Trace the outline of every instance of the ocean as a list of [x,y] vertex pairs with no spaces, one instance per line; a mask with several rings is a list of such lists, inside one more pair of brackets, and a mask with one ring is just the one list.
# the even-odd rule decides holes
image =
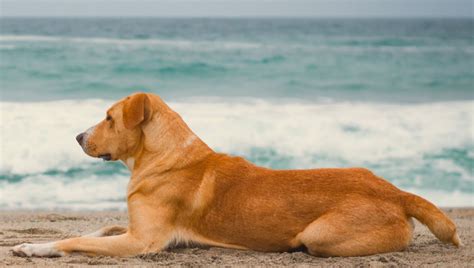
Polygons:
[[125,194],[130,172],[119,162],[106,162],[86,156],[75,140],[76,135],[104,118],[106,109],[115,101],[136,91],[157,93],[176,110],[202,139],[216,151],[243,156],[258,165],[279,169],[300,169],[324,167],[367,167],[404,190],[420,194],[440,206],[474,206],[474,58],[473,19],[252,19],[54,18],[0,18],[0,209],[59,209],[84,210],[126,209]]

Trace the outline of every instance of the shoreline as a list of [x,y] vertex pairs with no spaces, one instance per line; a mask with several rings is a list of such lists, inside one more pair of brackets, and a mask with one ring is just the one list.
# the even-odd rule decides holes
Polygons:
[[13,256],[9,251],[11,247],[17,244],[26,242],[41,243],[78,236],[82,234],[92,232],[104,226],[114,224],[127,225],[127,216],[125,211],[81,211],[77,212],[57,211],[0,211],[0,264],[18,266],[81,266],[85,265],[116,266],[129,266],[133,265],[146,266],[206,266],[210,265],[217,266],[255,266],[331,266],[344,267],[365,266],[374,267],[397,266],[438,266],[467,267],[474,262],[473,248],[474,236],[474,207],[467,208],[446,208],[442,209],[457,223],[458,231],[464,246],[458,249],[451,245],[443,244],[432,235],[427,228],[416,221],[416,225],[412,243],[405,251],[374,255],[363,257],[346,257],[322,258],[314,257],[303,252],[281,253],[267,253],[219,248],[215,247],[196,247],[168,249],[162,252],[127,258],[101,257],[90,257],[75,255],[58,258],[24,258]]

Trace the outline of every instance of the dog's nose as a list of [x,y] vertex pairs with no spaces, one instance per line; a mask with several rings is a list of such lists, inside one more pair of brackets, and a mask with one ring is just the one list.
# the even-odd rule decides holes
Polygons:
[[84,133],[80,133],[80,134],[76,136],[76,139],[78,143],[82,146],[82,144],[84,137]]

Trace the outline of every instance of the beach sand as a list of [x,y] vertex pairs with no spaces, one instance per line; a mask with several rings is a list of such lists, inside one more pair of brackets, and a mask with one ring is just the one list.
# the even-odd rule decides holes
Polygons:
[[38,243],[67,238],[94,231],[104,226],[114,224],[126,225],[127,221],[126,213],[118,212],[0,212],[0,266],[8,265],[23,266],[50,266],[59,265],[63,266],[104,265],[128,266],[132,265],[145,266],[167,266],[172,265],[193,266],[197,265],[204,266],[210,265],[225,266],[239,265],[282,266],[317,266],[347,267],[362,266],[366,267],[405,266],[411,266],[470,267],[474,266],[474,253],[473,249],[474,237],[473,229],[474,221],[474,208],[465,209],[446,209],[447,214],[454,219],[458,227],[458,232],[465,246],[458,249],[451,245],[444,245],[432,235],[427,228],[417,222],[414,238],[410,247],[402,252],[383,254],[365,257],[338,258],[319,258],[311,256],[303,252],[283,253],[266,253],[218,248],[199,248],[195,247],[171,249],[158,253],[126,258],[100,257],[90,257],[74,255],[58,258],[25,258],[13,256],[10,251],[11,247],[20,243],[29,242]]

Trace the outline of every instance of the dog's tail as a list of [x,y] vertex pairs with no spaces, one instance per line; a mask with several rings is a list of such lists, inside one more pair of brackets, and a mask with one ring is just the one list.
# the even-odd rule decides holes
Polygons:
[[447,217],[441,210],[431,203],[423,198],[413,194],[408,193],[404,193],[403,203],[407,216],[414,217],[429,228],[432,233],[440,240],[445,243],[451,243],[458,247],[462,245],[462,244],[456,231],[456,227],[452,220]]

